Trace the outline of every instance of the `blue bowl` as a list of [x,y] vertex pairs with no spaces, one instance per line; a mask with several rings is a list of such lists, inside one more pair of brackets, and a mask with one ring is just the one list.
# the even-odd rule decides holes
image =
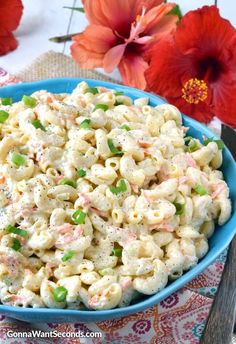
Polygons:
[[[169,284],[162,290],[153,296],[145,297],[138,302],[127,307],[101,311],[71,310],[64,309],[32,308],[19,308],[10,306],[0,305],[0,313],[13,318],[29,322],[91,322],[108,320],[121,317],[133,313],[141,311],[156,304],[174,292],[182,287],[198,275],[218,257],[227,247],[235,235],[236,229],[236,185],[235,181],[236,177],[236,165],[232,156],[228,149],[224,147],[223,154],[223,161],[222,170],[226,181],[230,188],[230,195],[233,207],[232,216],[230,220],[223,226],[216,229],[214,234],[209,241],[209,250],[206,256],[192,269],[175,281]],[[29,95],[38,90],[44,89],[54,93],[58,93],[71,92],[82,79],[76,78],[60,78],[16,85],[0,88],[0,97],[12,97],[15,101],[19,101],[23,95]],[[118,91],[123,91],[132,98],[149,97],[151,106],[154,106],[166,103],[164,100],[157,96],[136,89],[97,80],[85,80],[91,87],[100,86],[115,89]],[[188,134],[201,140],[203,135],[211,137],[216,135],[204,125],[186,116],[183,116],[184,121],[184,125],[190,128]]]

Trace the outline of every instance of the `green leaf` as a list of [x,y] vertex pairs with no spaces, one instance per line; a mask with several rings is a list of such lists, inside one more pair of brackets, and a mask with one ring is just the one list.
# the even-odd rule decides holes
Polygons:
[[81,13],[85,13],[84,8],[82,7],[71,7],[65,6],[62,8],[69,9],[81,12]]
[[177,6],[173,8],[167,15],[177,15],[180,21],[181,18],[182,19],[183,16],[181,11],[179,5],[175,5]]
[[120,91],[116,91],[115,94],[115,96],[120,96],[124,95],[124,92]]

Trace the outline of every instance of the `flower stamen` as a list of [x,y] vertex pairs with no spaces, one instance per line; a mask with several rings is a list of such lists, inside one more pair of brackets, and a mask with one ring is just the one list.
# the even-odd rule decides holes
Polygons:
[[196,78],[192,78],[185,83],[183,88],[182,89],[182,98],[187,102],[191,104],[198,104],[199,102],[203,102],[207,99],[208,93],[208,87],[204,80],[200,80]]

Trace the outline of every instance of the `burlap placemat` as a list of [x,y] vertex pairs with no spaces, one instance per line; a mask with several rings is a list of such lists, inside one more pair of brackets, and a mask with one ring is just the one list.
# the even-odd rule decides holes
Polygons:
[[37,80],[41,80],[50,78],[65,77],[78,77],[94,79],[102,80],[119,83],[120,82],[105,75],[93,70],[89,70],[81,69],[77,63],[70,57],[58,52],[50,51],[41,55],[32,62],[33,63],[15,75],[20,80],[24,82],[28,82]]

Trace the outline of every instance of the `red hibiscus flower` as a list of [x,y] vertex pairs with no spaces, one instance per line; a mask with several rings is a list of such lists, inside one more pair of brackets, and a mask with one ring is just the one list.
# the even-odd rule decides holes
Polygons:
[[114,68],[118,67],[125,84],[143,89],[146,87],[146,81],[144,75],[144,71],[149,67],[143,56],[148,44],[153,40],[157,41],[161,38],[175,29],[178,17],[174,15],[167,15],[176,4],[166,4],[161,0],[95,0],[83,0],[84,9],[90,24],[83,33],[73,37],[74,43],[71,48],[73,58],[80,64],[82,68],[90,68],[103,67],[106,72],[111,72]]
[[18,26],[23,12],[23,6],[21,0],[1,0],[0,3],[0,55],[3,55],[15,49],[17,49],[16,48],[18,44],[15,38],[12,33]]
[[220,17],[218,8],[214,6],[205,6],[197,11],[192,11],[185,15],[174,34],[164,39],[157,45],[153,45],[149,52],[148,57],[150,60],[150,67],[146,72],[146,76],[148,89],[165,97],[170,103],[174,104],[187,114],[203,122],[209,122],[214,115],[218,117],[225,123],[234,127],[236,127],[236,30],[228,21]]

